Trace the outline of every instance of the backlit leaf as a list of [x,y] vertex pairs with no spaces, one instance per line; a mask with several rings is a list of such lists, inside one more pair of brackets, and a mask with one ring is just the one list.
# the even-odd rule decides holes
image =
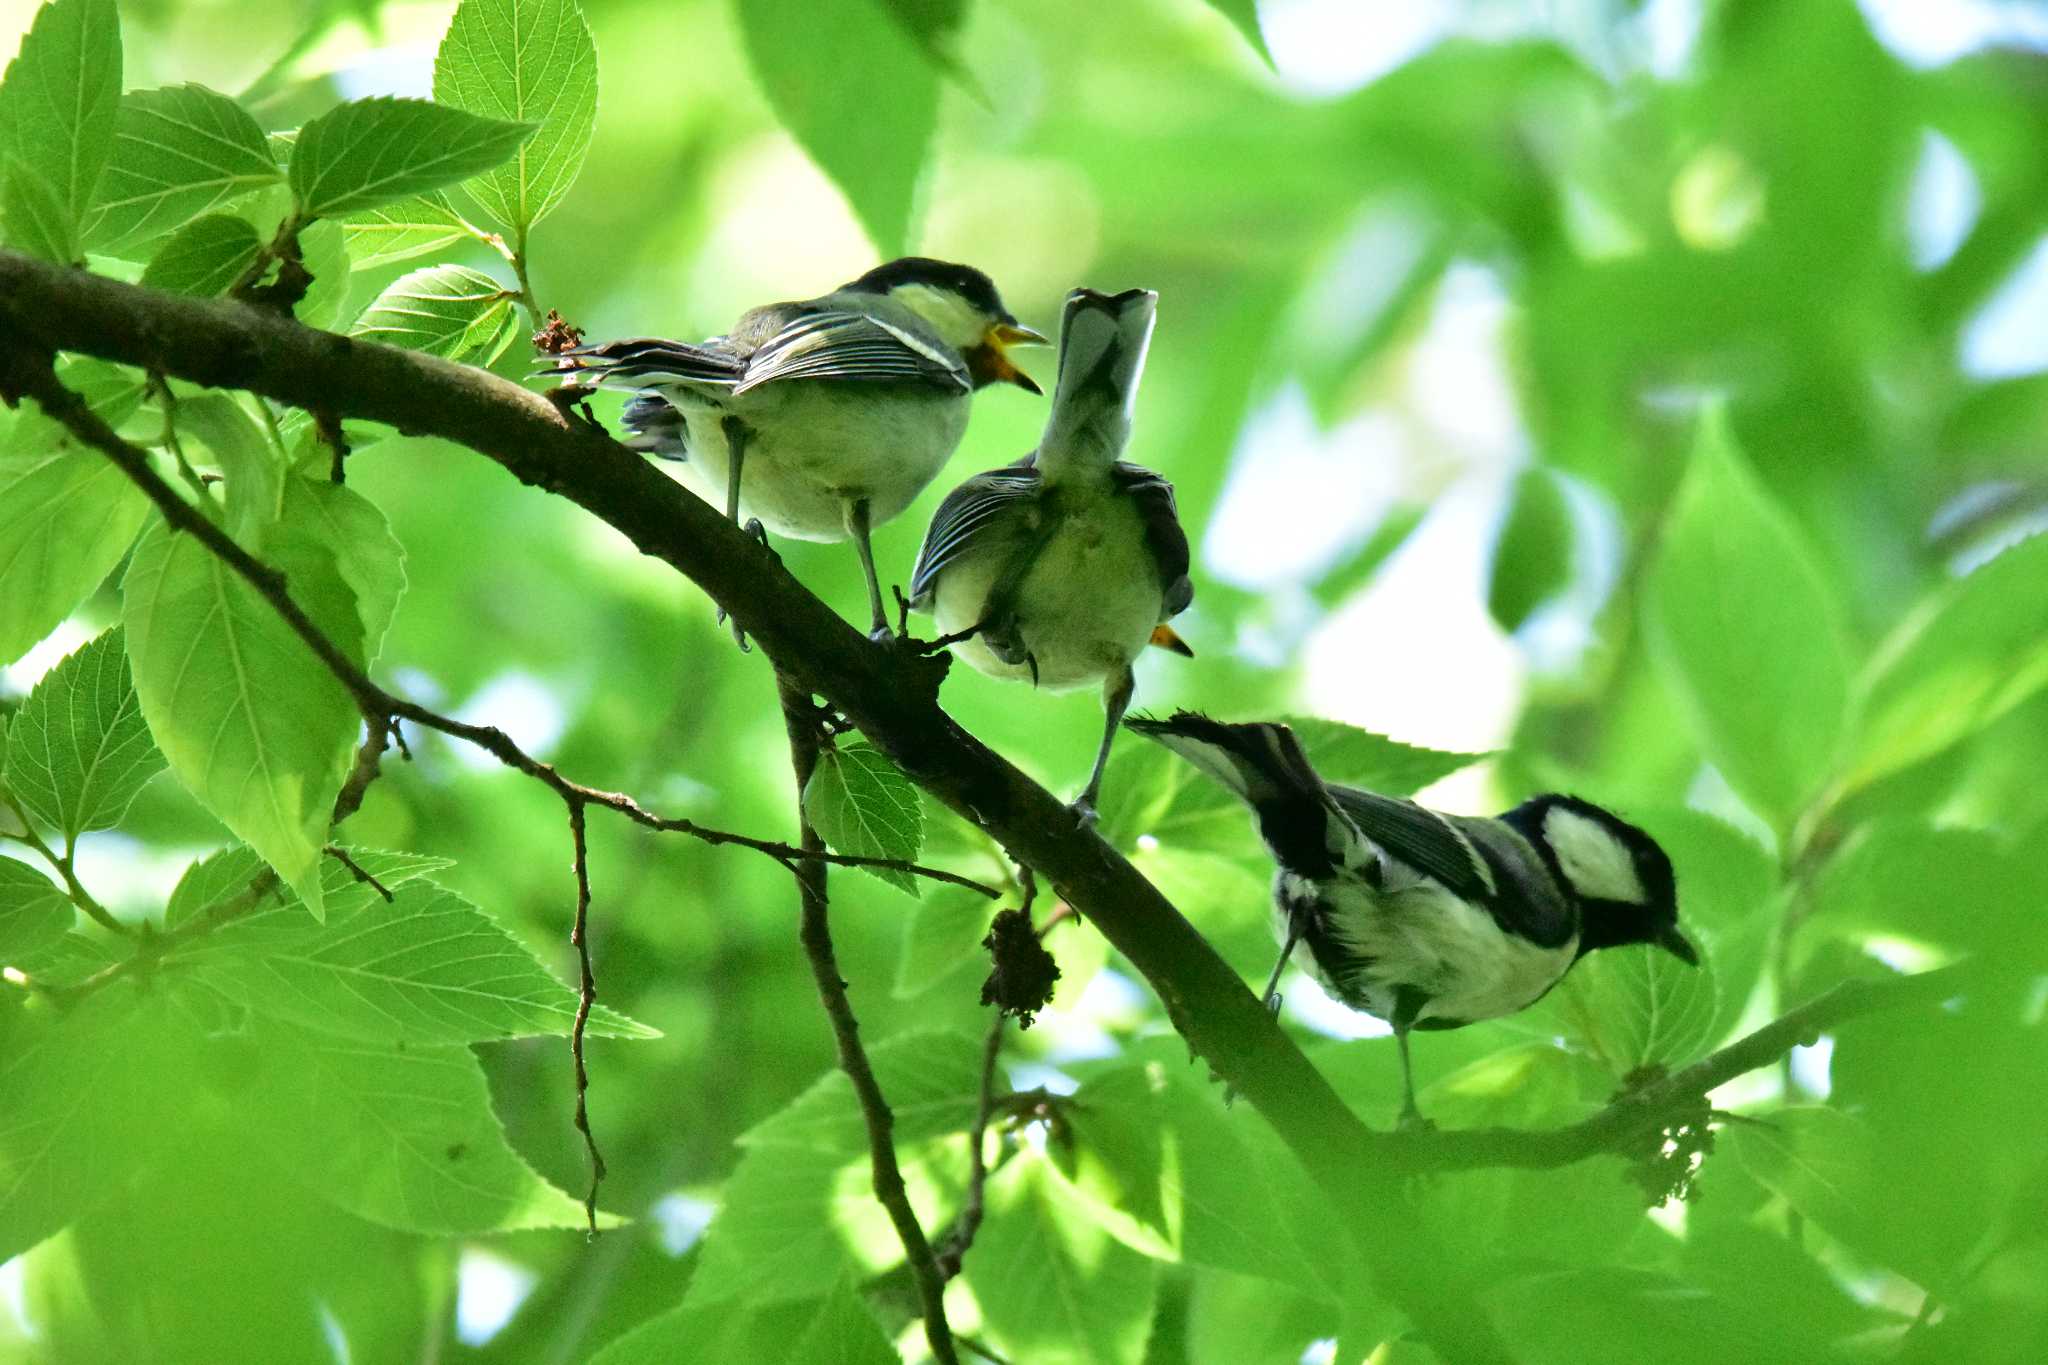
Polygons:
[[737,0],[741,27],[753,70],[780,119],[823,172],[842,190],[882,256],[900,255],[909,242],[914,194],[937,119],[938,78],[917,43],[878,0],[853,0],[822,6],[791,5],[782,0]]
[[372,341],[414,349],[452,359],[488,364],[502,352],[516,330],[517,320],[511,293],[488,274],[466,266],[438,265],[410,272],[389,285],[354,324],[350,333]]
[[67,845],[83,832],[116,825],[141,787],[164,767],[164,759],[152,742],[131,684],[128,658],[120,629],[107,631],[65,659],[39,682],[10,725],[5,772],[7,788],[29,812],[62,834]]
[[10,239],[17,245],[59,262],[75,262],[82,257],[81,233],[114,142],[122,79],[122,58],[119,17],[114,0],[53,0],[42,6],[0,84],[0,166],[7,174],[4,205]]
[[348,102],[306,123],[299,131],[289,164],[289,179],[301,216],[329,218],[354,214],[462,181],[504,162],[534,130],[531,124],[506,123],[420,100],[381,97]]
[[588,29],[574,0],[461,0],[443,38],[435,64],[434,94],[442,104],[499,119],[534,124],[536,129],[509,163],[466,182],[466,192],[522,240],[527,229],[550,211],[566,193],[580,169],[594,130],[597,100],[597,54]]
[[[154,737],[181,782],[230,829],[258,851],[321,914],[318,863],[335,797],[348,771],[360,719],[349,694],[268,602],[207,548],[188,535],[173,535],[160,520],[142,537],[124,580],[124,614],[137,691]],[[352,594],[329,556],[302,555],[285,569],[292,599],[350,657],[361,661],[361,626]]]
[[12,662],[52,630],[105,579],[134,540],[148,512],[147,498],[118,468],[95,451],[74,451],[49,457],[0,484],[0,660]]
[[237,198],[283,179],[255,119],[231,99],[199,85],[188,85],[128,92],[121,100],[112,155],[96,198],[95,215],[85,234],[94,250],[118,251],[175,230]]
[[[806,816],[833,851],[849,855],[914,861],[922,848],[924,817],[918,792],[880,751],[862,741],[823,753],[802,795]],[[897,869],[876,867],[861,869],[916,897],[921,892],[915,877]]]
[[[1849,659],[1839,601],[1803,534],[1753,474],[1734,445],[1724,416],[1717,409],[1705,418],[1647,585],[1644,622],[1654,658],[1689,716],[1700,748],[1745,799],[1782,828],[1802,809],[1831,771],[1843,731],[1849,696]],[[1759,668],[1768,669],[1771,685],[1760,685]]]
[[255,228],[243,219],[231,215],[211,214],[194,220],[171,234],[145,268],[142,283],[151,287],[197,297],[216,297],[225,293],[253,266],[263,247]]

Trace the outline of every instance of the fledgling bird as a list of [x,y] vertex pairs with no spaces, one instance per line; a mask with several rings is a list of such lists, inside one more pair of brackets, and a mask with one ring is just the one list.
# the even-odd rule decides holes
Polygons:
[[1080,288],[1068,296],[1062,320],[1058,378],[1048,422],[1037,448],[1017,463],[972,477],[950,493],[935,512],[912,576],[910,606],[933,614],[942,639],[955,644],[959,656],[983,674],[1060,690],[1101,682],[1107,719],[1091,775],[1074,808],[1084,822],[1093,819],[1111,743],[1134,690],[1132,661],[1150,643],[1193,654],[1165,623],[1190,605],[1189,545],[1178,519],[1172,485],[1154,471],[1118,460],[1129,439],[1134,401],[1154,323],[1157,294],[1139,288],[1112,295]]
[[1007,347],[1047,340],[1011,315],[988,276],[968,266],[914,257],[891,261],[819,298],[766,305],[744,313],[728,335],[693,344],[656,338],[629,338],[569,350],[552,372],[578,383],[639,391],[622,416],[631,447],[683,463],[681,481],[751,530],[824,543],[852,539],[865,572],[874,638],[890,634],[870,544],[870,529],[898,515],[936,475],[961,441],[973,392],[1002,381],[1038,395],[1040,388],[1009,359]]
[[1446,815],[1407,801],[1322,781],[1291,730],[1279,723],[1229,724],[1181,711],[1165,721],[1133,717],[1126,726],[1163,744],[1230,789],[1250,806],[1264,842],[1276,860],[1275,929],[1283,947],[1262,999],[1275,1009],[1280,974],[1297,943],[1309,946],[1312,974],[1337,1000],[1389,1022],[1398,1041],[1404,1081],[1402,1126],[1420,1125],[1407,1047],[1410,1028],[1445,1029],[1514,1013],[1537,1002],[1587,951],[1651,943],[1696,966],[1698,952],[1678,927],[1674,875],[1669,859],[1651,836],[1597,805],[1557,793],[1535,797],[1493,819]]

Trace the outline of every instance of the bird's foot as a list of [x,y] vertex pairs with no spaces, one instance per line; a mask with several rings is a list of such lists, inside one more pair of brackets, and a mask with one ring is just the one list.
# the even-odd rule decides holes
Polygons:
[[1396,1132],[1428,1133],[1437,1131],[1437,1124],[1425,1117],[1414,1106],[1410,1105],[1403,1109],[1395,1124]]
[[875,644],[885,646],[892,646],[902,639],[886,622],[878,622],[872,626],[868,634],[869,640]]
[[749,518],[741,527],[743,534],[755,541],[765,549],[769,548],[768,535],[762,522],[757,518]]
[[[734,640],[742,653],[751,653],[752,649],[745,632],[736,621],[731,621],[730,628]],[[716,610],[716,623],[721,626],[728,626],[729,614],[721,604]]]
[[1091,828],[1099,822],[1099,814],[1090,797],[1084,795],[1069,803],[1067,809],[1076,821],[1076,827],[1083,830]]

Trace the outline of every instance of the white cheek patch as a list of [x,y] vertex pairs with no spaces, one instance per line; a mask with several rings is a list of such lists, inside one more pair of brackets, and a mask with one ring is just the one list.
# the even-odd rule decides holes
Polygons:
[[1595,820],[1564,807],[1554,807],[1544,818],[1544,834],[1570,887],[1581,897],[1642,905],[1649,901],[1630,851],[1611,830]]
[[908,307],[927,323],[947,345],[962,351],[982,343],[986,338],[989,321],[958,295],[923,284],[909,284],[891,291],[890,297]]

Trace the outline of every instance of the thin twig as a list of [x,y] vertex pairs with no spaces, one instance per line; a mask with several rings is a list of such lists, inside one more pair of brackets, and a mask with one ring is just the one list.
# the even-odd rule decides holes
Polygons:
[[576,901],[571,941],[579,956],[579,1001],[570,1038],[576,1092],[574,1123],[583,1138],[590,1162],[590,1181],[585,1200],[586,1216],[590,1234],[595,1235],[597,1196],[607,1170],[589,1122],[587,1106],[588,1077],[585,1053],[586,1026],[597,992],[588,943],[588,915],[591,898],[589,876],[584,803],[572,800],[568,805],[568,817],[572,840]]
[[796,871],[801,903],[800,938],[834,1036],[840,1065],[852,1084],[868,1131],[874,1192],[894,1225],[919,1294],[927,1342],[940,1365],[959,1365],[943,1302],[944,1280],[937,1258],[909,1202],[893,1141],[893,1115],[876,1079],[859,1036],[859,1026],[839,970],[830,931],[826,863],[812,855],[823,850],[823,843],[804,813],[802,795],[816,767],[824,739],[817,708],[806,690],[778,671],[777,681],[795,782],[800,840],[806,856]]
[[996,1011],[985,1039],[979,1079],[976,1115],[968,1137],[970,1162],[969,1181],[958,1218],[937,1254],[940,1273],[949,1280],[959,1273],[985,1215],[985,1189],[988,1172],[985,1151],[986,1132],[994,1107],[994,1086],[998,1059],[1007,1019],[1003,1013]]
[[370,886],[387,904],[395,901],[395,895],[382,881],[362,867],[344,848],[335,844],[328,844],[322,849],[325,854],[334,858],[346,868],[358,882]]

